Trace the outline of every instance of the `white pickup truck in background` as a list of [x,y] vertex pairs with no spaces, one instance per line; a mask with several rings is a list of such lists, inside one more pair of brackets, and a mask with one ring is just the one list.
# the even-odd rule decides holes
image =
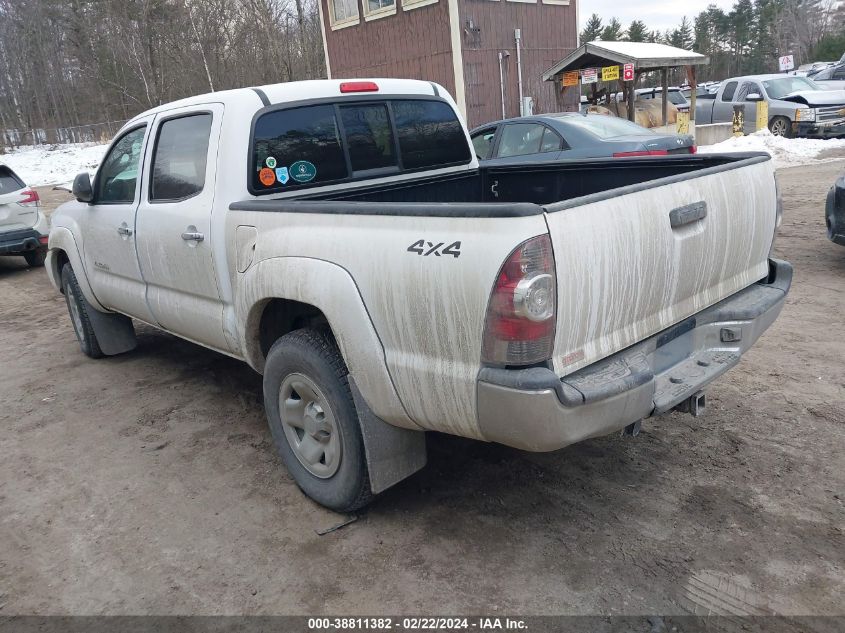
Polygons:
[[638,426],[641,419],[680,407],[697,415],[705,403],[701,389],[730,368],[778,316],[791,281],[791,265],[768,258],[780,216],[772,163],[768,155],[712,155],[573,161],[479,168],[455,104],[441,86],[417,80],[304,81],[214,93],[164,105],[135,117],[118,133],[93,180],[81,173],[74,182],[74,200],[54,213],[46,266],[53,285],[64,293],[82,351],[93,357],[127,352],[136,345],[132,318],[244,361],[263,375],[265,407],[278,452],[300,487],[316,501],[336,510],[352,510],[426,464],[424,430],[434,430],[534,451],[551,451],[583,439]]

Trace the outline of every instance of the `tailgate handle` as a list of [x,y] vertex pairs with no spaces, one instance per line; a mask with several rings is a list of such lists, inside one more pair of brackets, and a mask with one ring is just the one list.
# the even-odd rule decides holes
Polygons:
[[701,220],[707,215],[707,202],[701,201],[673,209],[670,213],[670,222],[673,229]]

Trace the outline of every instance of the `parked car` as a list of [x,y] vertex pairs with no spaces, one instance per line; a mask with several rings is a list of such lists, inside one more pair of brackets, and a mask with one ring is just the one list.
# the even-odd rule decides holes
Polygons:
[[822,70],[812,76],[812,80],[825,90],[845,90],[845,62]]
[[641,420],[679,407],[697,416],[705,404],[701,390],[734,365],[776,318],[784,303],[793,270],[788,263],[768,259],[780,213],[769,154],[659,156],[648,159],[604,159],[479,166],[455,103],[443,87],[424,81],[380,79],[307,81],[223,91],[162,105],[132,118],[114,138],[92,183],[87,172],[75,177],[72,201],[56,210],[46,266],[52,284],[63,293],[82,352],[93,358],[130,351],[136,344],[132,318],[246,362],[263,375],[264,405],[276,447],[296,483],[316,501],[335,510],[351,511],[426,464],[425,429],[537,451],[551,451],[584,439],[638,427]]
[[[690,103],[687,97],[681,88],[677,87],[669,87],[667,91],[669,102],[673,104],[681,112],[689,112],[690,108]],[[635,89],[635,98],[643,100],[662,99],[662,88],[657,87],[653,88]]]
[[39,195],[36,191],[26,186],[22,179],[8,166],[0,163],[0,256],[22,256],[30,266],[42,266],[46,255],[49,224],[45,215],[41,212]]
[[774,135],[824,138],[845,136],[845,91],[828,91],[807,77],[788,76],[780,74],[738,77],[723,81],[718,92],[710,98],[704,97],[698,100],[696,108],[696,124],[731,122],[734,115],[734,105],[746,105],[745,133],[753,133],[756,126],[756,102],[764,101],[768,102],[769,128]]
[[841,245],[845,246],[845,173],[836,182],[829,192],[826,202],[826,222],[828,238],[835,243]]
[[471,136],[476,155],[481,160],[493,164],[570,159],[678,154],[690,154],[696,151],[693,137],[688,135],[660,134],[625,119],[601,114],[560,113],[556,114],[514,118],[483,125],[472,130]]

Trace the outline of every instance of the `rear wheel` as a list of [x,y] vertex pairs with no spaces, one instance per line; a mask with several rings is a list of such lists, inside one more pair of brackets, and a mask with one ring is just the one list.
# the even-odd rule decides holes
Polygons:
[[264,401],[269,424],[277,450],[291,475],[304,493],[325,507],[341,512],[351,512],[368,504],[372,497],[361,430],[348,382],[346,366],[334,341],[324,333],[304,328],[285,335],[274,344],[268,354],[264,374]]
[[83,353],[92,358],[100,358],[104,356],[96,337],[92,324],[88,315],[88,307],[80,288],[74,272],[70,264],[64,264],[61,277],[62,286],[73,328]]
[[25,252],[23,255],[28,265],[32,267],[40,267],[44,265],[46,257],[46,249],[40,248],[35,250]]
[[779,116],[774,118],[770,121],[769,128],[772,134],[776,136],[791,137],[791,123],[789,119],[785,117]]

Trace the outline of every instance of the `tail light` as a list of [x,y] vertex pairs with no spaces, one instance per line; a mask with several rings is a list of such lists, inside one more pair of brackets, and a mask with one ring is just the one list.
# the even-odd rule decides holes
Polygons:
[[695,145],[693,145],[689,147],[689,153],[692,154],[697,154],[697,146]]
[[650,150],[648,151],[642,151],[620,152],[614,153],[613,157],[619,158],[626,157],[651,156],[663,156],[668,155],[668,150]]
[[34,190],[30,189],[22,192],[24,198],[17,203],[24,206],[39,206],[40,200],[39,194]]
[[343,93],[368,92],[376,92],[379,90],[378,86],[375,82],[365,81],[359,81],[357,82],[344,82],[340,84],[340,92]]
[[548,235],[541,235],[524,242],[511,253],[499,271],[488,305],[482,351],[482,362],[499,365],[532,365],[548,359],[552,356],[555,328],[556,304],[556,284],[555,267],[551,241]]

